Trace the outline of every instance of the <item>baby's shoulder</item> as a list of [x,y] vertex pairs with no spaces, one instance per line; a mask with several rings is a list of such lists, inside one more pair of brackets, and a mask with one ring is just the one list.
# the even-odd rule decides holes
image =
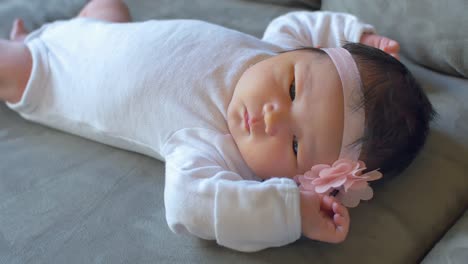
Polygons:
[[226,134],[212,129],[202,128],[185,128],[177,131],[170,136],[163,146],[163,152],[167,159],[172,156],[177,156],[207,158],[214,160],[223,157],[223,153],[232,148],[236,148],[235,144],[230,134]]
[[210,170],[223,170],[235,172],[248,178],[254,178],[253,174],[248,168],[239,151],[231,134],[221,133],[223,132],[204,128],[189,128],[182,129],[173,134],[164,146],[163,150],[165,155],[166,166],[176,167],[180,170],[186,171],[203,168],[210,168]]

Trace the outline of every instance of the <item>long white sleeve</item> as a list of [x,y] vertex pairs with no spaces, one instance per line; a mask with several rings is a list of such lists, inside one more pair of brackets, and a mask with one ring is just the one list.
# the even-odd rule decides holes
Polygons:
[[268,26],[263,36],[262,40],[275,44],[285,49],[293,49],[303,47],[337,47],[341,46],[346,42],[359,42],[360,38],[363,33],[375,33],[375,29],[371,25],[363,23],[356,17],[350,14],[322,11],[315,12],[305,11],[298,11],[285,14],[273,20]]
[[282,246],[293,242],[301,236],[301,229],[298,187],[293,180],[285,178],[275,178],[262,182],[246,179],[239,174],[247,174],[247,178],[251,177],[247,171],[243,171],[237,151],[230,135],[222,135],[205,130],[185,130],[172,138],[167,148],[170,153],[166,156],[166,169],[165,196],[166,219],[171,230],[177,233],[187,233],[205,239],[216,240],[218,244],[237,250],[248,252],[261,250],[270,247]]

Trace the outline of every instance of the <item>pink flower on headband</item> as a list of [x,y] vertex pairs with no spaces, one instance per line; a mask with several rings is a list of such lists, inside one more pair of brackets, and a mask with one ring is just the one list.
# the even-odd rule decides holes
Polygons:
[[339,159],[331,165],[321,164],[315,165],[303,175],[299,175],[295,177],[296,183],[297,181],[304,190],[312,190],[318,193],[323,193],[328,194],[334,190],[338,190],[338,194],[336,197],[341,203],[347,207],[355,207],[359,204],[360,200],[368,200],[372,198],[373,194],[372,188],[369,186],[368,181],[373,181],[381,178],[382,174],[376,170],[362,174],[366,167],[365,163],[361,161],[354,161],[347,159]]

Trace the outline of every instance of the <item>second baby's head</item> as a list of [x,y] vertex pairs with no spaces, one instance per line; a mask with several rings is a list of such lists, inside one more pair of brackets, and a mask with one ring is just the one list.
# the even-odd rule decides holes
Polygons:
[[[257,63],[244,72],[236,86],[233,96],[228,108],[228,126],[243,158],[251,169],[261,178],[280,177],[291,177],[302,174],[316,164],[331,164],[339,158],[342,145],[345,106],[342,82],[336,67],[329,55],[320,49],[307,48],[282,53]],[[396,173],[405,168],[414,158],[424,144],[434,112],[432,106],[423,91],[403,64],[383,51],[359,44],[350,43],[343,46],[351,55],[358,68],[362,84],[362,96],[352,102],[356,109],[363,109],[365,114],[364,134],[354,144],[360,144],[362,149],[360,159],[366,162],[368,169],[379,169],[384,173]]]

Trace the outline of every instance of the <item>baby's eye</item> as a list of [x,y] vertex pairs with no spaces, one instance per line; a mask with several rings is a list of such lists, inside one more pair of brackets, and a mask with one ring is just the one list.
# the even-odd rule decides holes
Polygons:
[[295,85],[295,80],[293,80],[290,86],[289,93],[291,100],[294,101],[295,97],[296,90]]
[[293,137],[292,148],[295,156],[297,156],[298,149],[298,145],[297,138],[296,136]]

